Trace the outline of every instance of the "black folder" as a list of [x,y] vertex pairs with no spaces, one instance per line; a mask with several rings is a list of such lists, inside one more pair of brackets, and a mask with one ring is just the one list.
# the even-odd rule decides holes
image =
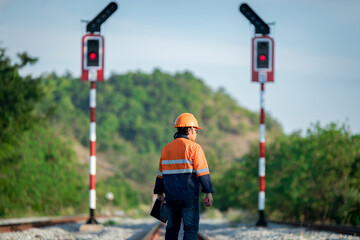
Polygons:
[[167,222],[166,206],[167,205],[158,199],[157,198],[152,209],[150,215],[162,222],[165,223]]

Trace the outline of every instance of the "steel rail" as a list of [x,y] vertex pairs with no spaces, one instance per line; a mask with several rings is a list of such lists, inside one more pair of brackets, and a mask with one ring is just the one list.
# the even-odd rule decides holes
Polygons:
[[40,227],[51,226],[59,224],[72,223],[84,221],[86,221],[88,217],[80,216],[82,217],[77,216],[79,217],[67,217],[55,219],[51,219],[40,221],[17,223],[4,224],[0,225],[0,233],[16,231],[22,231],[26,230],[30,228],[36,228]]

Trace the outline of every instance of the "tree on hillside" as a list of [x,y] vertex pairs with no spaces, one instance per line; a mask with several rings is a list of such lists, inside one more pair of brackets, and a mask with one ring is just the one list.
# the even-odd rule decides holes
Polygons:
[[2,146],[0,149],[0,161],[5,159],[6,155],[12,152],[14,144],[19,141],[21,136],[25,130],[29,129],[37,120],[38,118],[33,112],[36,103],[40,100],[43,95],[39,79],[34,79],[29,76],[23,77],[19,75],[19,70],[28,64],[34,64],[38,59],[29,57],[26,53],[18,54],[21,63],[12,64],[10,58],[5,55],[5,49],[0,49],[0,102],[1,106],[0,111],[0,145]]
[[48,127],[46,120],[51,107],[44,107],[41,112],[38,107],[40,101],[45,95],[45,88],[41,84],[41,78],[34,79],[30,76],[23,77],[19,75],[19,70],[26,65],[35,63],[37,59],[29,57],[26,53],[18,55],[20,63],[12,64],[4,49],[0,49],[0,172],[0,217],[19,217],[28,214],[41,215],[45,214],[49,215],[58,214],[66,209],[66,213],[81,213],[87,201],[87,186],[77,170],[79,168],[70,141],[64,141],[54,129]]

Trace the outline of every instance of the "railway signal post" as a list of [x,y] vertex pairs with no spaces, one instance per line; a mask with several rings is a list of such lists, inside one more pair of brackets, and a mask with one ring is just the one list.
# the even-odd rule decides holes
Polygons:
[[87,34],[82,37],[82,59],[81,80],[86,81],[90,81],[90,92],[89,96],[90,114],[90,121],[89,136],[90,146],[89,169],[90,177],[89,200],[90,217],[87,223],[90,224],[98,224],[95,218],[96,200],[95,178],[96,174],[96,123],[95,119],[96,99],[96,81],[104,81],[104,37],[100,35],[100,27],[117,9],[117,5],[115,2],[111,2],[108,6],[103,9],[94,19],[87,24],[86,30]]
[[255,226],[267,226],[264,212],[265,208],[265,110],[264,105],[265,83],[270,82],[274,82],[274,40],[268,36],[270,29],[268,25],[245,3],[240,5],[240,11],[255,27],[255,35],[252,40],[252,76],[251,74],[252,82],[260,82],[260,115],[259,140],[260,144],[259,165],[259,186],[258,201],[259,219]]

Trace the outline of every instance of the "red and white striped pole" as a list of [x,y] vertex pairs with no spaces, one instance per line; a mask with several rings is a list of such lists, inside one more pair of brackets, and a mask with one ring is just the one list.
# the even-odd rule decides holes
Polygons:
[[96,206],[96,192],[95,187],[96,165],[96,125],[95,120],[96,98],[96,81],[104,81],[104,38],[100,35],[101,25],[116,11],[118,7],[116,2],[111,2],[92,20],[87,24],[86,29],[87,34],[82,39],[82,65],[81,80],[90,81],[90,94],[89,98],[90,112],[90,125],[89,129],[90,151],[89,166],[90,178],[89,201],[90,217],[87,223],[94,224],[98,224],[94,217]]
[[265,116],[264,103],[265,83],[261,81],[260,90],[260,126],[259,130],[260,134],[259,140],[260,144],[259,168],[259,190],[258,201],[259,219],[257,223],[256,222],[256,226],[267,226],[267,225],[264,214],[265,204]]
[[90,218],[87,223],[93,224],[97,223],[94,216],[95,216],[96,202],[95,178],[96,174],[96,123],[95,119],[96,101],[96,83],[95,81],[91,81],[89,100],[90,110],[90,126],[89,130],[90,150],[89,166],[90,178],[89,203],[90,213]]

